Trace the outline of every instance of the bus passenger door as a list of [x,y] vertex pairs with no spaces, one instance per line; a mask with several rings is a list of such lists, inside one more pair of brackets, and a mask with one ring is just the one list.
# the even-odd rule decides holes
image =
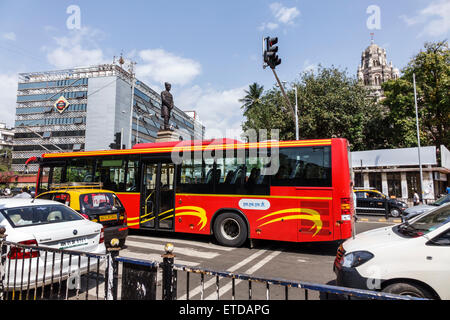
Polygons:
[[174,226],[174,210],[175,190],[174,185],[175,167],[173,163],[153,162],[145,162],[143,170],[144,174],[142,181],[143,181],[143,185],[141,189],[141,204],[140,227],[147,228],[158,230],[173,230]]
[[156,225],[155,220],[155,216],[157,201],[157,192],[156,188],[157,184],[157,179],[158,163],[147,163],[149,162],[143,164],[143,184],[141,190],[141,200],[140,223],[140,227],[151,228],[155,228]]
[[171,163],[161,163],[159,166],[159,177],[158,194],[159,202],[158,211],[158,216],[157,218],[158,224],[157,228],[163,230],[173,230],[174,226],[174,215],[175,193],[174,183],[175,179],[175,165]]

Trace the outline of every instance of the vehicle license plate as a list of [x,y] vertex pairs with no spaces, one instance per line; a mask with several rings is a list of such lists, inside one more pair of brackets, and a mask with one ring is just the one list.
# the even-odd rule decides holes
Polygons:
[[99,217],[99,220],[103,222],[104,221],[108,221],[115,220],[117,219],[117,215],[115,214],[111,215],[104,215]]
[[83,237],[81,238],[73,239],[60,242],[60,248],[58,249],[68,249],[86,245],[88,244],[88,241],[87,237]]

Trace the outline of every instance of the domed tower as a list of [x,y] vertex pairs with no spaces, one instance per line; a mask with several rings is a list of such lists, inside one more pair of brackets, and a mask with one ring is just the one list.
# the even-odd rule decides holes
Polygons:
[[392,79],[398,79],[400,73],[398,69],[393,66],[392,62],[387,63],[386,54],[386,50],[376,45],[372,38],[371,45],[364,50],[361,57],[361,61],[357,72],[358,80],[368,87],[372,90],[372,94],[380,98],[383,97],[383,94],[381,86],[382,83]]

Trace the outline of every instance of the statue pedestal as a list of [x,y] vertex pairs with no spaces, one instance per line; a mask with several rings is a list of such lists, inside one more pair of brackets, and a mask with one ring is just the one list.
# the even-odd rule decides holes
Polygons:
[[179,141],[180,135],[173,131],[167,130],[160,130],[157,134],[156,143],[160,142],[164,142]]

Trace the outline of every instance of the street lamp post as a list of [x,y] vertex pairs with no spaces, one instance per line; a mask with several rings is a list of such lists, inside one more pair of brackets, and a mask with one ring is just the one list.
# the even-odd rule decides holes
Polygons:
[[299,140],[299,132],[298,115],[298,100],[297,96],[298,96],[297,86],[295,85],[294,84],[295,96],[295,132],[296,140]]
[[414,94],[415,101],[416,121],[417,138],[418,144],[418,156],[420,171],[420,175],[421,195],[421,199],[419,199],[423,202],[424,191],[423,188],[423,172],[421,160],[421,145],[420,138],[419,125],[418,110],[417,97],[416,84],[415,73],[413,73]]
[[137,123],[136,138],[136,144],[140,143],[138,142],[139,136],[139,122],[142,117],[141,115],[137,114]]

